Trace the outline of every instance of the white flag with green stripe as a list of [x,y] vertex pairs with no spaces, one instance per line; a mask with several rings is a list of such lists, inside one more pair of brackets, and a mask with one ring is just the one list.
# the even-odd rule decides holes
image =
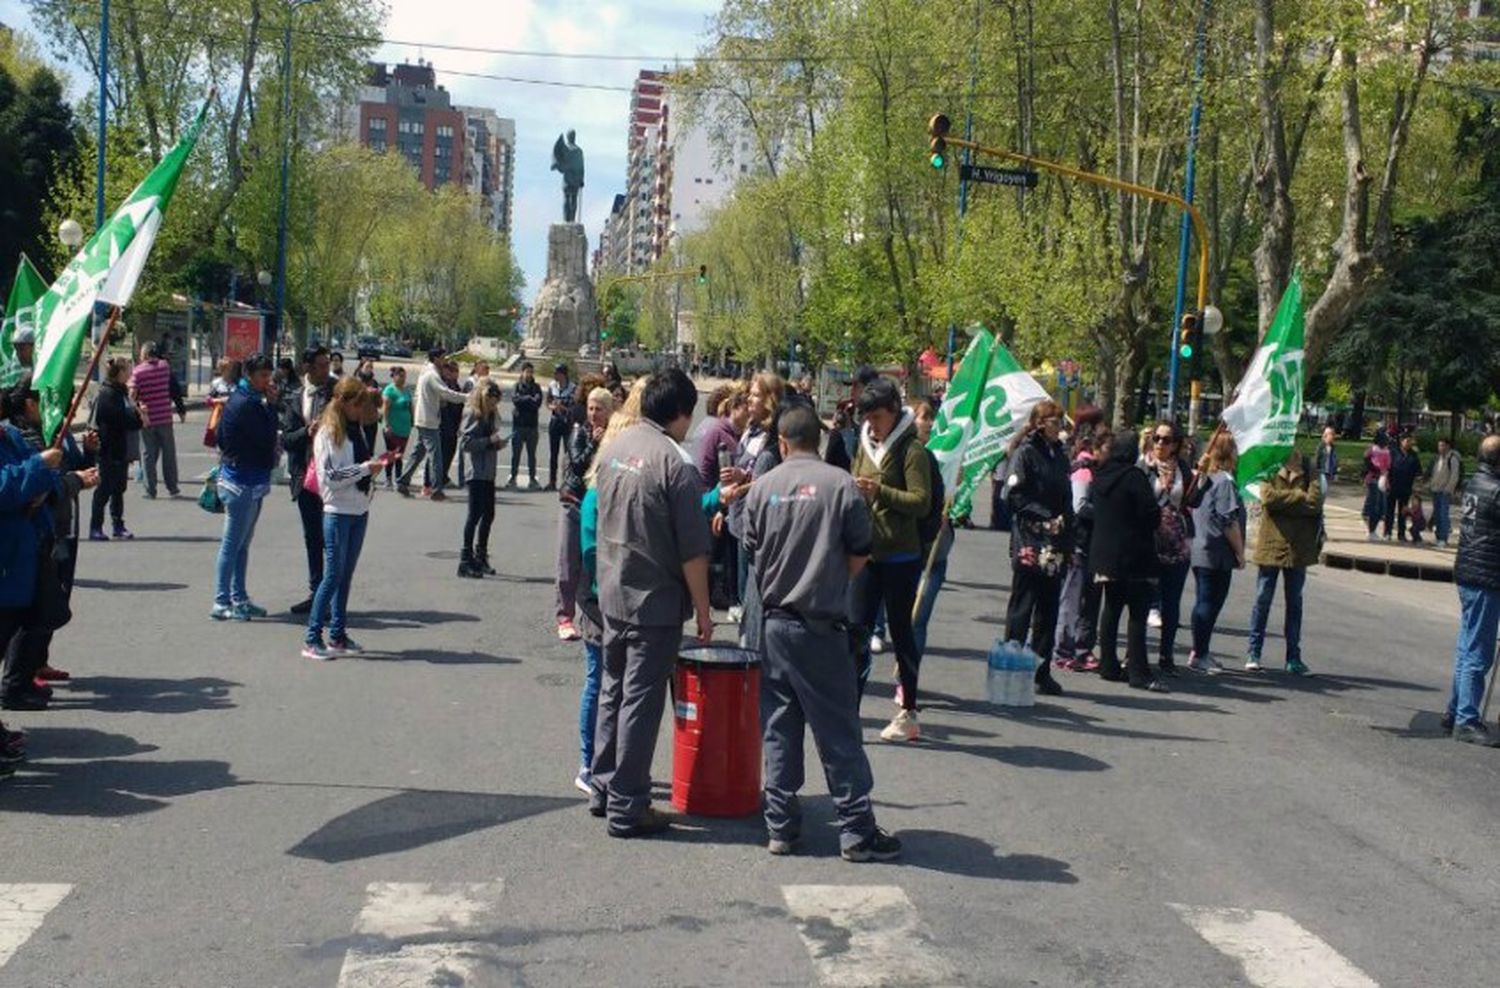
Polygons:
[[146,177],[105,224],[95,232],[37,304],[36,319],[38,339],[33,382],[40,393],[44,434],[50,443],[66,415],[83,344],[88,339],[96,302],[123,308],[128,304],[149,256],[165,210],[179,181],[185,161],[196,144],[208,108],[206,103],[180,141]]
[[1232,403],[1222,414],[1222,421],[1234,437],[1238,453],[1237,482],[1244,495],[1258,500],[1259,483],[1280,468],[1293,448],[1303,408],[1304,370],[1304,315],[1300,267],[1293,274],[1265,338],[1253,356]]

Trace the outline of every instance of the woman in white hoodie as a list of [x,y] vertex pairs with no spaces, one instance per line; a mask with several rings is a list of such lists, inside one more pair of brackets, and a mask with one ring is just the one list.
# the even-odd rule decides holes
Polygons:
[[[386,464],[385,458],[375,458],[360,426],[367,416],[370,399],[362,383],[355,378],[340,378],[320,419],[313,449],[313,466],[323,507],[323,536],[325,551],[323,576],[315,594],[301,653],[304,658],[323,661],[363,651],[346,633],[347,604],[353,575],[365,536],[373,478]],[[323,632],[326,625],[330,637],[324,646]]]

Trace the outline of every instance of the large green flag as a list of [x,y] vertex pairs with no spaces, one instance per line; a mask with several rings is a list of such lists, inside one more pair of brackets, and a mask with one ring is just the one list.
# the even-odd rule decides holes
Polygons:
[[963,517],[971,512],[973,492],[1006,455],[1010,441],[1026,421],[1036,403],[1048,397],[1047,392],[986,329],[978,329],[943,402],[928,445],[937,458],[952,499],[951,517]]
[[44,434],[50,443],[66,415],[82,346],[89,335],[96,303],[124,308],[129,302],[147,260],[167,206],[201,130],[207,109],[206,103],[176,146],[163,158],[104,225],[96,231],[37,304],[38,346],[33,379],[40,394]]
[[1222,421],[1235,438],[1239,456],[1236,480],[1245,496],[1258,499],[1259,483],[1282,466],[1293,447],[1303,407],[1304,365],[1304,314],[1300,266],[1292,275],[1267,334],[1254,355],[1236,393],[1233,404],[1223,412]]
[[29,327],[35,334],[35,304],[47,289],[47,283],[26,255],[22,254],[11,290],[3,324],[0,324],[0,388],[9,388],[19,380],[24,370],[15,354],[12,341],[16,330]]

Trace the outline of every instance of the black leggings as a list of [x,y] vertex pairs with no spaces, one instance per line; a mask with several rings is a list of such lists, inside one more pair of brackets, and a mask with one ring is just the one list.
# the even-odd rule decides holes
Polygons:
[[1036,673],[1037,680],[1050,677],[1050,664],[1054,653],[1056,625],[1064,574],[1048,575],[1034,567],[1013,566],[1013,580],[1007,613],[1006,640],[1020,644],[1026,643],[1029,633],[1032,650],[1041,660]]
[[464,530],[464,550],[486,557],[491,527],[495,516],[495,484],[493,480],[481,480],[469,479],[467,486],[469,496],[467,514]]
[[115,527],[123,527],[123,495],[126,488],[129,464],[104,461],[99,464],[99,482],[94,491],[92,499],[90,530],[102,530],[106,504],[110,514]]
[[1100,674],[1105,679],[1117,679],[1121,677],[1121,667],[1118,659],[1117,638],[1121,615],[1128,607],[1128,617],[1126,643],[1126,671],[1131,686],[1141,687],[1147,685],[1151,679],[1146,653],[1146,623],[1151,600],[1152,584],[1146,580],[1130,579],[1109,581],[1103,584],[1103,614],[1100,632]]
[[868,649],[868,634],[875,625],[880,607],[884,602],[889,632],[896,655],[904,709],[917,710],[918,680],[921,655],[917,647],[912,620],[912,614],[922,570],[920,559],[901,562],[869,562],[856,578],[853,585],[862,639],[859,666],[859,680],[861,696],[870,673],[871,658]]

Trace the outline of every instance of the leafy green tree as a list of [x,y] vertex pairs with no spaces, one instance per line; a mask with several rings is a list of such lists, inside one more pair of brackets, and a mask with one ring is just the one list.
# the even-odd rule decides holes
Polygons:
[[0,149],[0,235],[0,286],[7,292],[19,255],[24,251],[39,263],[47,262],[56,236],[48,226],[49,208],[78,163],[79,140],[76,121],[64,100],[60,80],[49,70],[29,63],[18,54],[0,61]]

